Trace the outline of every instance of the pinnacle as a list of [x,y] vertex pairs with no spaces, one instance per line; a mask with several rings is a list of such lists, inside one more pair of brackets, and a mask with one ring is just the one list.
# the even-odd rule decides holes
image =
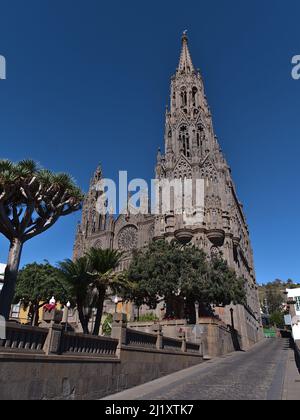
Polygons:
[[190,73],[194,71],[194,68],[188,45],[188,40],[187,31],[184,31],[182,37],[182,47],[179,65],[178,70],[185,73]]

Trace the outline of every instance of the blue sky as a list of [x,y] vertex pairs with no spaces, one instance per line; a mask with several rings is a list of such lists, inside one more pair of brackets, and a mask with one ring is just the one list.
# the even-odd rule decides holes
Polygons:
[[[299,243],[300,231],[299,227],[300,203],[299,191],[300,82],[291,78],[291,58],[300,53],[299,32],[300,4],[298,0],[283,2],[279,0],[216,0],[158,1],[42,0],[1,0],[0,31],[0,53],[7,59],[7,81],[0,80],[0,100],[1,156],[15,161],[30,157],[53,171],[68,171],[85,191],[94,168],[101,161],[106,177],[116,178],[119,170],[128,170],[129,176],[150,179],[153,175],[157,147],[163,145],[164,108],[168,102],[170,77],[174,73],[179,57],[181,32],[189,29],[190,47],[195,65],[201,69],[217,135],[231,167],[240,198],[243,202],[250,228],[258,282],[265,282],[278,278],[299,280],[300,272]],[[26,244],[21,264],[48,259],[54,263],[71,255],[76,224],[80,217],[79,213],[60,220],[52,230]],[[0,238],[0,261],[6,261],[8,244]]]

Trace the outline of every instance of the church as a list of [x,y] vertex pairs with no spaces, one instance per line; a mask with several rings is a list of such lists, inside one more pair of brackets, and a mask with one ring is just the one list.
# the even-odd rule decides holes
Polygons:
[[77,230],[74,248],[74,258],[80,257],[91,247],[110,248],[123,251],[126,255],[119,270],[126,269],[130,261],[132,250],[142,248],[152,240],[163,239],[170,241],[175,239],[183,243],[191,243],[203,249],[207,255],[222,255],[239,276],[246,278],[247,306],[236,305],[224,308],[216,308],[216,312],[227,325],[233,323],[243,339],[243,348],[248,348],[258,341],[262,336],[260,308],[249,230],[242,205],[238,198],[230,168],[224,157],[214,131],[212,117],[205,93],[202,76],[194,66],[189,49],[189,44],[186,32],[183,33],[179,65],[171,80],[170,104],[166,111],[165,120],[165,151],[158,151],[155,173],[156,180],[178,180],[182,179],[204,180],[204,208],[195,210],[204,213],[200,222],[198,217],[184,218],[171,208],[167,214],[157,215],[131,214],[130,211],[115,218],[109,214],[100,216],[96,209],[98,193],[94,187],[103,176],[100,166],[91,180],[90,188],[83,205],[82,220]]

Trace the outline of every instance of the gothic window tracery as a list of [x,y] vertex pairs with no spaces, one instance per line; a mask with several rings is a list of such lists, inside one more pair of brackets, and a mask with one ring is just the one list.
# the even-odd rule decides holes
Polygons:
[[183,87],[181,91],[181,105],[183,108],[187,106],[187,92],[185,87]]
[[211,258],[217,258],[221,257],[221,252],[219,248],[215,246],[212,246],[211,251]]
[[205,134],[203,125],[202,124],[198,124],[197,127],[197,145],[198,147],[202,147],[203,146],[203,142],[205,138]]
[[174,178],[177,179],[185,179],[183,178],[191,179],[192,177],[192,171],[191,167],[188,163],[183,157],[178,163],[176,166],[174,173]]
[[137,248],[138,242],[138,235],[137,228],[134,226],[125,226],[120,232],[118,236],[118,248],[122,251],[130,251],[136,248]]
[[198,89],[195,87],[193,87],[192,92],[192,103],[193,107],[197,107],[197,97]]
[[182,149],[185,156],[188,158],[190,157],[190,139],[189,134],[187,128],[188,127],[184,125],[180,127],[179,140],[182,145]]
[[208,160],[207,160],[201,168],[201,176],[203,179],[207,179],[214,182],[217,182],[217,173],[213,164]]

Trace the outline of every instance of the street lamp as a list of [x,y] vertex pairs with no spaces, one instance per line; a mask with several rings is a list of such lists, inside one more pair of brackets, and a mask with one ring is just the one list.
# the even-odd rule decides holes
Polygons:
[[119,302],[119,298],[117,296],[114,298],[115,308],[115,313],[117,313],[117,307]]
[[64,307],[63,316],[63,320],[62,322],[65,326],[65,331],[67,331],[68,327],[68,322],[69,310],[71,306],[71,303],[68,301],[66,305]]
[[234,311],[233,308],[230,308],[231,318],[231,324],[233,332],[235,330],[234,319],[234,314],[233,316]]

